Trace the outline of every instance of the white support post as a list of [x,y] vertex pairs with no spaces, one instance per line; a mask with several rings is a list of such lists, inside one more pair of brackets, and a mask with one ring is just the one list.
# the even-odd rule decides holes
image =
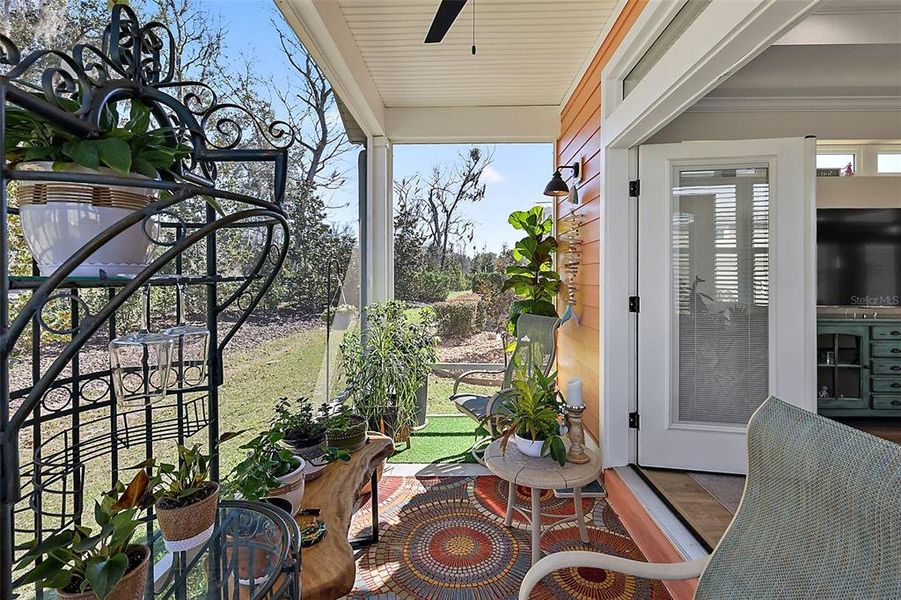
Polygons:
[[389,139],[382,136],[374,136],[369,139],[367,202],[367,234],[368,272],[364,275],[368,291],[368,302],[373,303],[393,298],[394,293],[393,254],[394,243],[393,218],[393,148]]

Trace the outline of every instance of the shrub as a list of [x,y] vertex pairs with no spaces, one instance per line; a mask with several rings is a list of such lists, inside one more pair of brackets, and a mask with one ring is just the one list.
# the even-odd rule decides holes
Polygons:
[[478,303],[475,299],[468,298],[463,300],[456,299],[452,302],[439,302],[432,305],[437,317],[439,336],[446,339],[471,337],[477,330],[476,316]]
[[494,291],[498,294],[504,285],[505,277],[503,273],[495,272],[477,272],[472,274],[472,283],[471,290],[475,293],[482,295],[486,295],[489,291]]
[[428,270],[420,272],[417,276],[417,289],[420,301],[429,302],[441,302],[445,301],[450,293],[453,279],[449,274],[441,271],[435,271]]

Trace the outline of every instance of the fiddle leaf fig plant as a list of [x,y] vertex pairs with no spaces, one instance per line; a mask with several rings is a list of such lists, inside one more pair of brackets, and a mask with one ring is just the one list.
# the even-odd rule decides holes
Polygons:
[[555,300],[560,287],[560,276],[554,269],[553,258],[557,250],[558,242],[551,234],[553,230],[553,219],[544,216],[543,207],[537,206],[527,211],[514,211],[509,217],[508,221],[515,229],[523,231],[527,236],[517,242],[513,251],[513,256],[517,263],[506,268],[506,278],[502,291],[513,290],[517,298],[510,307],[510,325],[514,328],[520,314],[526,313],[547,316],[557,316]]

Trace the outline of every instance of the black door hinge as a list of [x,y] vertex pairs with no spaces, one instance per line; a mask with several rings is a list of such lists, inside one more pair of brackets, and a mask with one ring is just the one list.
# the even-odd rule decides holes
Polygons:
[[640,300],[639,296],[630,296],[629,299],[629,305],[628,303],[630,313],[640,313]]
[[638,179],[629,181],[629,197],[639,197],[640,193],[640,181],[641,180]]
[[628,416],[628,425],[630,429],[640,429],[640,418],[638,412],[630,412]]

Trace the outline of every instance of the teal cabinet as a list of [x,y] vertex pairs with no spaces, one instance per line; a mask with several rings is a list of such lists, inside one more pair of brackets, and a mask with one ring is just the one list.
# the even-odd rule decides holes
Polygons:
[[818,410],[820,414],[836,417],[885,416],[901,416],[901,321],[875,320],[867,323],[859,319],[819,319],[817,330],[817,382]]

